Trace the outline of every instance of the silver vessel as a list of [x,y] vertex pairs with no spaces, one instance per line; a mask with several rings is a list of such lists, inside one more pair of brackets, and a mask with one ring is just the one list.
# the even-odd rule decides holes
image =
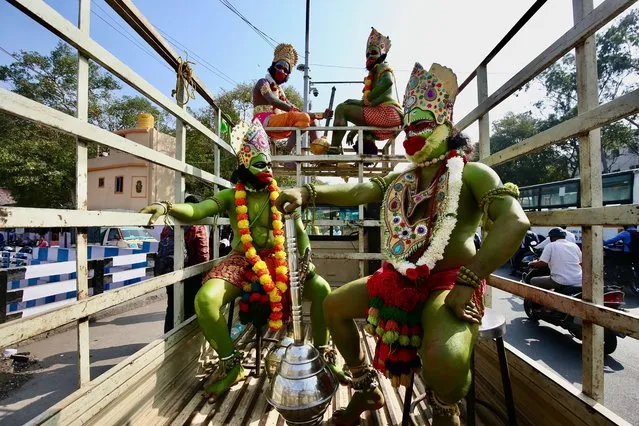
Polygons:
[[304,342],[304,335],[302,325],[302,313],[300,280],[295,225],[295,219],[292,215],[288,215],[285,220],[287,253],[290,278],[291,299],[294,341],[286,349],[276,373],[271,382],[267,400],[284,418],[288,425],[315,425],[319,424],[338,387],[338,382],[326,365],[318,350],[313,346]]

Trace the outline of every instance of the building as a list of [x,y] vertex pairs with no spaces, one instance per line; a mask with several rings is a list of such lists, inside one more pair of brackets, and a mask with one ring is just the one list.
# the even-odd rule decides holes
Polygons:
[[[174,192],[175,172],[164,167],[156,165],[140,159],[128,153],[112,150],[108,154],[94,158],[88,160],[88,210],[99,210],[137,211],[154,201],[167,200],[174,200]],[[131,129],[123,130],[116,133],[130,140],[164,154],[175,157],[175,137],[159,132],[153,128],[154,123],[153,116],[149,114],[140,114],[138,118],[138,127]]]

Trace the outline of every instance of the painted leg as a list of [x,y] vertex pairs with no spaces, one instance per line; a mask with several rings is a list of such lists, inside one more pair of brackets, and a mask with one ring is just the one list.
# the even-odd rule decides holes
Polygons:
[[369,297],[366,285],[367,276],[342,286],[327,296],[324,302],[324,315],[332,338],[352,373],[353,389],[356,390],[347,407],[336,411],[333,416],[333,422],[337,425],[349,425],[358,424],[362,412],[379,409],[384,406],[384,397],[377,383],[375,370],[365,364],[365,358],[360,341],[360,337],[353,319],[364,317],[368,308]]
[[468,391],[471,381],[471,362],[472,350],[478,336],[478,326],[458,319],[444,303],[448,291],[434,292],[427,301],[422,316],[422,324],[424,331],[424,336],[421,351],[421,355],[423,366],[423,377],[427,388],[431,391],[430,400],[433,411],[433,426],[460,425],[459,410],[456,403],[464,397]]
[[[342,103],[343,104],[338,105],[335,111],[335,115],[334,126],[346,126],[350,122],[358,126],[366,125],[363,114],[363,110],[361,106],[357,105],[350,105]],[[346,132],[344,129],[339,131],[333,131],[331,142],[331,149],[328,153],[337,153],[341,148],[343,138]]]
[[205,389],[211,396],[208,402],[212,402],[218,397],[224,393],[233,385],[244,378],[244,371],[240,363],[239,354],[234,353],[233,343],[228,330],[226,320],[221,311],[222,307],[239,296],[240,289],[222,279],[210,279],[199,290],[195,299],[195,309],[200,326],[207,340],[216,351],[221,360],[215,380]]

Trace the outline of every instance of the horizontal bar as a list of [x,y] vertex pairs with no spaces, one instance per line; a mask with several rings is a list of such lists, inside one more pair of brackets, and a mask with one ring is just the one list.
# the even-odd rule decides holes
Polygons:
[[639,205],[623,205],[619,206],[613,206],[559,210],[554,210],[535,212],[527,212],[527,215],[532,225],[537,226],[555,226],[560,225],[591,226],[601,225],[606,226],[621,226],[633,223],[639,223]]
[[322,155],[276,155],[272,156],[272,162],[305,162],[309,163],[324,162],[340,163],[345,162],[378,162],[407,163],[410,161],[403,155]]
[[199,274],[209,270],[219,260],[213,260],[146,280],[134,285],[123,287],[68,304],[63,307],[25,318],[5,323],[0,325],[0,347],[6,347],[59,327],[71,322],[87,317],[101,311],[115,306],[185,279]]
[[582,134],[639,112],[639,88],[605,104],[601,105],[578,116],[565,121],[520,142],[491,155],[480,161],[490,166],[494,166],[540,150],[548,146]]
[[318,226],[342,226],[375,227],[379,227],[381,222],[378,220],[317,220],[313,221],[307,221],[307,224],[312,224]]
[[473,123],[526,84],[569,51],[589,37],[633,4],[637,0],[607,0],[595,9],[582,20],[569,30],[546,49],[484,101],[458,122],[455,126],[457,130],[461,131]]
[[200,132],[230,153],[234,153],[232,147],[198,120],[176,104],[169,98],[96,42],[60,14],[43,0],[7,0],[14,6],[43,26],[77,49],[84,55],[89,57],[117,76],[137,90]]
[[535,287],[530,285],[494,275],[490,275],[489,284],[494,287],[543,305],[580,318],[584,320],[592,322],[608,329],[614,330],[639,340],[639,317],[617,310],[577,299],[555,292]]
[[[0,207],[0,228],[32,227],[36,228],[43,227],[63,228],[70,227],[107,227],[130,226],[147,226],[151,214],[119,212],[83,210],[49,209],[13,207]],[[229,225],[228,218],[207,218],[194,223],[208,225]],[[178,225],[188,225],[193,223],[183,223],[171,217],[172,221]],[[162,225],[164,221],[163,216],[156,221],[156,225]]]
[[312,258],[317,259],[324,259],[347,260],[383,260],[387,258],[380,253],[341,253],[337,252],[327,253],[319,253],[313,252]]
[[167,155],[159,152],[106,130],[44,105],[0,87],[0,110],[46,125],[89,141],[94,141],[118,150],[126,152],[137,157],[179,172],[194,176],[211,183],[231,188],[231,183],[226,180]]
[[[331,131],[338,130],[350,131],[348,130],[379,131],[394,131],[401,132],[403,127],[388,128],[368,126],[310,126],[302,129],[304,131],[315,130],[320,131],[327,130]],[[265,127],[265,131],[293,131],[298,130],[298,127]]]

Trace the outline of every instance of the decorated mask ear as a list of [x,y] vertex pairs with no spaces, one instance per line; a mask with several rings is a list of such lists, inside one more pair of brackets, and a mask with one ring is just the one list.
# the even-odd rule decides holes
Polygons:
[[391,45],[391,41],[388,37],[384,36],[374,28],[372,27],[367,43],[367,53],[371,47],[375,47],[378,49],[380,56],[388,53],[390,49]]
[[427,71],[418,63],[416,62],[408,82],[405,93],[403,105],[405,114],[410,114],[412,110],[417,108],[426,111],[430,111],[434,116],[437,123],[452,122],[453,108],[458,91],[457,78],[451,69],[435,63],[431,65],[431,69]]
[[231,144],[236,153],[241,164],[248,168],[250,167],[250,162],[252,158],[260,154],[265,154],[266,158],[270,161],[270,148],[268,138],[259,120],[255,120],[249,125],[244,121],[240,121],[233,129],[231,133]]

